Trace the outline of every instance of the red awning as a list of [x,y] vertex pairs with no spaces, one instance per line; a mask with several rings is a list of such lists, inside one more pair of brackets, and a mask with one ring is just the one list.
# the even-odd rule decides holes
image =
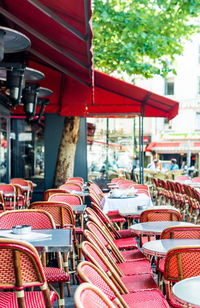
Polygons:
[[200,143],[198,142],[194,142],[190,141],[192,142],[150,142],[146,148],[146,152],[149,152],[154,151],[158,153],[187,153],[189,152],[194,153],[198,153],[200,150]]
[[[92,57],[91,0],[50,0],[52,1],[44,0],[0,0],[1,14],[2,25],[10,27],[20,31],[28,36],[31,41],[31,47],[27,54],[29,61],[28,66],[41,70],[45,75],[45,79],[40,82],[41,86],[49,88],[53,90],[53,94],[50,98],[50,104],[46,107],[45,112],[55,112],[63,116],[133,116],[138,114],[147,117],[165,117],[169,120],[176,116],[178,112],[178,103],[176,102],[97,71],[93,71]],[[12,111],[16,114],[23,114],[23,108],[19,107]]]
[[172,100],[141,88],[97,71],[94,71],[94,99],[92,104],[88,108],[88,114],[99,115],[108,115],[112,114],[116,115],[123,115],[127,114],[131,116],[135,114],[143,115],[145,117],[165,117],[169,120],[176,116],[178,114],[179,104],[178,102]]

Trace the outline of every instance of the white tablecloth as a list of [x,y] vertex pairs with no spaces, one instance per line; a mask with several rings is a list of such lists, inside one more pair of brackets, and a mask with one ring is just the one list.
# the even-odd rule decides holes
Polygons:
[[153,205],[150,197],[145,194],[140,194],[134,197],[122,198],[116,198],[104,197],[101,203],[102,207],[103,207],[103,211],[105,214],[109,212],[110,211],[118,210],[121,214],[126,215],[130,215],[136,213],[138,210],[138,206],[142,206],[144,210]]

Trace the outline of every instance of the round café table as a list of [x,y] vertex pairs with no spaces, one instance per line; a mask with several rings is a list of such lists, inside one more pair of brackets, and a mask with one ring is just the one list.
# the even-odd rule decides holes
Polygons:
[[197,277],[188,278],[181,281],[175,284],[172,289],[173,295],[175,299],[176,302],[182,306],[180,307],[186,307],[191,308],[200,307],[200,297],[199,293],[200,287],[200,276],[195,276]]
[[156,235],[160,235],[164,229],[168,227],[179,226],[184,226],[193,225],[195,224],[185,222],[171,221],[155,221],[151,222],[147,222],[134,224],[135,225],[130,226],[130,230],[134,232],[139,235],[152,235],[150,236]]
[[164,239],[162,240],[157,240],[146,242],[142,247],[144,253],[149,255],[158,257],[163,258],[165,257],[168,251],[169,250],[176,247],[195,246],[200,246],[200,239]]

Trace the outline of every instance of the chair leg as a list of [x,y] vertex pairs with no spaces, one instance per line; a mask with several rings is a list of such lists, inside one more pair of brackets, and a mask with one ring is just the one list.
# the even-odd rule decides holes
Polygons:
[[76,282],[75,275],[75,253],[74,250],[71,254],[71,267],[73,278],[73,284],[77,283]]
[[158,285],[161,291],[163,292],[163,279],[162,274],[159,270],[157,274],[158,276]]
[[71,290],[70,286],[70,282],[71,281],[67,282],[67,285],[68,297],[71,297]]
[[60,308],[64,308],[65,307],[64,292],[64,282],[60,283],[59,284],[60,294],[60,298],[58,303],[59,307]]

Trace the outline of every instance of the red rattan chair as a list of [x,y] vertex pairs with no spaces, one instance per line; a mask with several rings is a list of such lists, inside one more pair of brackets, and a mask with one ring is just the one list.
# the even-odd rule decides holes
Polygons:
[[[8,211],[0,214],[0,229],[10,229],[16,225],[22,225],[24,224],[31,225],[33,229],[55,229],[55,224],[51,215],[45,211],[41,210],[36,210],[32,209],[28,210]],[[58,268],[44,267],[44,271],[49,284],[54,283],[59,283],[60,292],[61,296],[61,307],[64,307],[64,282],[68,283],[67,284],[69,294],[70,293],[69,274],[62,269],[63,268]],[[43,257],[43,262],[46,262]]]
[[76,183],[70,182],[65,184],[64,184],[59,187],[59,189],[64,190],[68,192],[73,191],[82,191],[82,185]]
[[[0,292],[0,307],[25,308],[23,307],[35,308],[42,307],[51,308],[56,298],[55,292],[49,292],[47,285],[44,271],[42,266],[37,252],[33,246],[27,243],[15,240],[9,239],[0,239],[0,262],[1,266],[0,277],[0,289],[5,291]],[[40,287],[41,291],[24,291],[28,287]],[[11,292],[12,289],[15,292]]]
[[[119,223],[119,224],[121,228],[124,222],[125,224],[126,220],[119,212],[120,211],[111,211],[106,214],[112,223],[116,224],[116,226],[119,230],[119,228],[117,224]],[[95,194],[90,192],[89,196],[91,200],[91,205],[93,208],[98,207],[102,212],[103,208],[101,204],[100,201],[97,200]]]
[[16,197],[16,209],[24,209],[26,206],[26,197],[23,192],[21,186],[17,184],[11,184],[15,187]]
[[118,182],[118,185],[119,189],[128,189],[132,187],[134,187],[134,185],[135,185],[133,181],[126,180]]
[[50,196],[48,200],[49,201],[54,202],[54,201],[58,202],[62,202],[72,205],[79,205],[83,204],[82,199],[81,197],[75,194],[67,193],[59,192],[61,193],[55,193]]
[[25,199],[25,204],[29,204],[31,200],[33,191],[33,183],[31,181],[20,178],[14,178],[10,181],[13,185],[15,184],[20,185],[22,189],[22,194],[24,195]]
[[172,284],[186,278],[190,278],[191,277],[200,275],[200,246],[188,247],[184,246],[186,247],[177,247],[170,250],[168,252],[166,256],[164,271],[164,275],[166,287],[166,295],[169,302],[172,307],[181,307],[180,305],[175,302],[172,296],[171,291]]
[[151,209],[143,211],[140,217],[140,221],[141,223],[145,222],[156,221],[182,221],[182,218],[179,212],[180,211],[169,209],[156,209],[156,206],[155,209]]
[[101,202],[102,198],[103,200],[104,194],[103,192],[98,185],[94,183],[92,183],[89,187],[89,191],[91,191],[91,190],[95,192],[99,198]]
[[120,275],[113,267],[109,261],[105,256],[100,250],[100,249],[89,242],[83,242],[82,245],[82,252],[86,260],[91,262],[96,266],[104,271],[117,287],[120,292],[120,293],[125,294],[129,292],[136,292],[149,289],[157,289],[158,287],[153,277],[153,273],[145,273],[137,274],[126,276],[121,272]]
[[186,214],[186,221],[191,222],[196,222],[199,210],[199,202],[200,196],[198,192],[193,188],[188,185],[183,184],[182,186],[183,186],[185,193],[185,194],[187,200],[188,208]]
[[78,181],[82,183],[83,185],[84,183],[84,179],[81,177],[71,177],[66,180],[67,181]]
[[[48,201],[55,202],[53,201],[59,202],[66,203],[70,205],[82,205],[83,203],[83,201],[81,197],[75,194],[73,194],[65,192],[66,193],[58,193],[54,194],[49,197]],[[84,218],[83,214],[79,215],[75,215],[78,216],[76,220],[78,227],[77,225],[75,229],[76,231],[76,235],[79,236],[79,240],[81,243],[82,239],[84,223]]]
[[[76,234],[75,219],[71,206],[68,204],[63,202],[49,201],[38,201],[33,203],[32,203],[29,208],[30,209],[37,209],[44,210],[50,214],[53,218],[57,229],[69,228],[72,229],[73,237],[73,251],[71,259],[72,261],[71,268],[72,266],[72,272],[74,281],[75,284],[75,254],[79,252],[77,239]],[[64,260],[64,267],[67,272],[68,272],[68,257],[65,253],[63,254]],[[79,253],[78,257],[80,261],[81,255]]]
[[[161,234],[160,239],[200,239],[200,226],[176,226],[172,227],[169,227],[163,230],[163,231]],[[157,264],[158,276],[159,283],[160,285],[162,281],[162,277],[164,273],[165,258],[163,258],[157,260]]]
[[200,183],[200,177],[193,177],[192,179],[192,183]]
[[113,240],[109,238],[102,228],[93,222],[90,221],[86,223],[86,228],[90,231],[97,237],[99,241],[101,241],[104,246],[110,251],[111,251],[113,256],[117,261],[118,262],[132,261],[141,260],[145,260],[147,259],[144,255],[140,250],[136,248],[132,250],[120,251],[113,241]]
[[[143,211],[140,217],[140,221],[141,223],[145,222],[160,221],[182,221],[182,218],[179,212],[180,211],[169,209],[156,209],[156,206],[155,209],[151,209]],[[141,247],[146,241],[152,240],[155,240],[155,237],[153,236],[141,236],[140,239],[140,243]]]
[[98,247],[108,260],[113,267],[117,272],[120,275],[131,276],[131,275],[148,273],[152,273],[152,269],[149,260],[140,260],[124,262],[119,263],[117,259],[112,256],[104,245],[93,233],[86,229],[84,232],[84,239],[91,243],[96,247]]
[[112,232],[115,234],[116,238],[123,238],[134,237],[138,235],[136,234],[129,229],[125,229],[119,230],[120,229],[115,226],[117,225],[113,223],[108,215],[103,213],[103,212],[96,204],[92,203],[91,204],[92,208],[102,220],[110,230]]
[[161,189],[159,180],[156,178],[152,178],[152,181],[155,187],[156,193],[155,198],[156,196],[156,205],[160,204],[160,201],[162,197],[162,193],[161,190],[163,189]]
[[74,296],[74,304],[75,308],[90,308],[88,307],[97,308],[114,308],[116,307],[109,299],[100,289],[93,285],[89,283],[82,283],[76,290]]
[[3,197],[5,210],[12,210],[16,208],[16,189],[14,185],[10,184],[0,184],[0,191]]
[[114,234],[112,234],[106,225],[93,209],[89,208],[86,208],[86,212],[89,220],[93,221],[94,222],[100,226],[114,242],[116,246],[120,249],[124,250],[138,248],[138,246],[135,238],[131,237],[125,238],[120,238]]
[[66,193],[66,191],[65,190],[52,188],[53,189],[49,189],[44,192],[44,201],[48,201],[49,197],[54,194],[61,193]]
[[100,288],[103,293],[118,307],[122,307],[126,308],[131,307],[140,308],[140,307],[144,308],[153,307],[166,308],[170,308],[166,300],[160,291],[156,289],[156,290],[145,291],[125,294],[120,294],[115,285],[106,275],[104,272],[91,263],[86,261],[80,263],[77,268],[78,279],[82,282],[87,282],[92,284]]

